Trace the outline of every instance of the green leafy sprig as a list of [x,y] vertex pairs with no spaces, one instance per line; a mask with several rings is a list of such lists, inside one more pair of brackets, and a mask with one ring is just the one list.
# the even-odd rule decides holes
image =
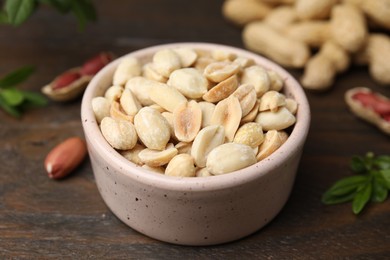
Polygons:
[[20,117],[25,109],[28,108],[38,106],[43,106],[47,104],[46,98],[40,94],[35,92],[17,89],[15,86],[19,84],[28,79],[30,75],[34,72],[34,68],[28,66],[19,69],[6,75],[2,78],[0,78],[0,107],[6,112],[11,115],[15,117]]
[[344,178],[338,181],[329,188],[322,196],[322,202],[327,205],[343,203],[352,201],[352,212],[358,215],[369,201],[376,202],[382,202],[387,199],[390,188],[390,156],[375,156],[371,151],[364,156],[353,156],[350,165],[351,170],[358,175],[356,175]]
[[62,14],[73,13],[77,17],[80,29],[83,30],[85,26],[88,21],[95,21],[97,18],[96,11],[93,4],[91,0],[5,0],[2,11],[0,9],[0,23],[10,24],[15,26],[19,26],[29,18],[36,10],[41,4],[48,5],[53,7]]

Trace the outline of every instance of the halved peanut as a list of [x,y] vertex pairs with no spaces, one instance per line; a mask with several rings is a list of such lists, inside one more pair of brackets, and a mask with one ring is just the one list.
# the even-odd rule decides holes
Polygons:
[[282,89],[284,85],[284,81],[282,77],[276,72],[272,70],[268,70],[267,73],[269,77],[270,81],[270,90],[278,91],[278,93]]
[[163,49],[161,50],[156,52],[153,57],[153,62],[155,70],[161,75],[168,78],[173,71],[181,68],[181,61],[179,55],[174,51],[170,49]]
[[203,73],[206,67],[210,64],[216,61],[210,57],[206,57],[200,56],[196,61],[194,65],[194,68],[198,70]]
[[160,83],[158,86],[156,85],[152,87],[149,91],[150,98],[157,104],[164,108],[165,109],[170,112],[174,112],[175,108],[183,104],[187,103],[187,100],[184,95],[180,93],[177,89],[169,86],[165,84]]
[[220,125],[224,127],[226,139],[230,142],[232,141],[241,121],[242,113],[240,103],[237,97],[233,96],[229,96],[229,97],[219,102],[216,106],[213,114],[211,120],[211,125]]
[[276,112],[281,106],[285,106],[286,105],[285,96],[282,94],[276,91],[272,90],[268,91],[260,98],[260,104],[259,111],[261,112],[269,110],[273,112]]
[[241,122],[243,124],[250,122],[253,122],[257,116],[258,114],[259,106],[260,104],[258,100],[257,100],[254,106],[250,112],[244,117],[242,117]]
[[110,116],[114,119],[123,120],[128,121],[133,123],[134,117],[135,116],[127,115],[126,113],[121,106],[118,101],[114,101],[111,103],[110,110]]
[[125,85],[128,80],[133,77],[138,76],[141,74],[141,66],[137,58],[131,57],[126,57],[121,60],[113,76],[113,84],[116,85]]
[[166,149],[162,150],[155,150],[147,148],[139,152],[138,156],[143,163],[149,166],[154,167],[161,166],[167,164],[172,158],[178,154],[178,150],[174,147],[172,143],[171,143],[167,145]]
[[286,98],[286,104],[285,106],[294,116],[297,112],[298,108],[298,104],[295,100],[290,98]]
[[253,85],[256,91],[257,97],[261,97],[264,93],[270,89],[271,83],[270,79],[266,70],[262,67],[258,65],[255,65],[244,69],[242,76],[241,81],[244,84],[249,84]]
[[251,66],[255,65],[255,63],[253,59],[249,58],[241,57],[236,57],[238,58],[234,59],[233,63],[239,64],[238,65],[242,68],[240,69],[244,69]]
[[121,96],[120,101],[121,106],[126,113],[131,116],[134,116],[139,110],[142,106],[141,105],[134,95],[132,93],[130,89],[126,88],[123,92]]
[[256,118],[255,121],[261,125],[265,131],[272,130],[281,130],[287,128],[295,123],[296,119],[294,115],[286,108],[284,107],[280,107],[277,112],[268,111],[260,112]]
[[152,87],[156,85],[163,84],[158,82],[151,80],[145,78],[140,76],[141,77],[136,77],[129,79],[127,83],[126,84],[125,88],[129,88],[136,97],[139,102],[144,106],[146,106],[154,104],[154,101],[152,101],[149,95],[149,92]]
[[201,72],[194,68],[182,68],[184,69],[179,69],[172,72],[167,83],[170,86],[175,88],[185,96],[188,98],[192,98],[194,99],[202,97],[206,93],[208,89],[208,81]]
[[159,112],[152,108],[148,107],[142,107],[134,118],[134,123],[138,136],[146,147],[151,149],[160,150],[164,150],[170,138],[170,127],[167,121]]
[[219,61],[232,61],[237,58],[237,55],[234,53],[219,49],[218,49],[211,51],[211,57],[216,60]]
[[230,62],[222,61],[218,62],[213,62],[206,66],[204,70],[204,74],[210,81],[218,83],[236,74],[240,71],[240,67],[238,64]]
[[180,154],[184,153],[191,154],[192,146],[192,142],[178,142],[175,146],[175,147],[178,151],[179,155]]
[[176,48],[172,50],[177,53],[180,59],[182,67],[189,67],[194,64],[198,57],[198,56],[197,52],[190,48],[184,47],[179,47],[181,48]]
[[106,90],[104,96],[110,103],[114,101],[118,101],[119,100],[121,95],[122,95],[123,89],[123,87],[118,85],[114,85],[110,87]]
[[103,118],[109,116],[110,116],[110,103],[107,98],[101,97],[94,97],[92,100],[92,109],[93,111],[97,122],[100,123]]
[[198,103],[202,111],[202,121],[201,128],[211,125],[211,118],[215,108],[215,104],[208,102],[202,101]]
[[144,164],[141,160],[138,155],[141,151],[145,149],[145,148],[143,145],[136,143],[136,145],[132,148],[133,149],[120,151],[120,153],[123,157],[132,162],[138,165],[142,165]]
[[101,122],[100,126],[102,134],[109,144],[114,148],[120,150],[125,150],[132,149],[135,145],[137,141],[137,134],[135,130],[134,126],[131,122],[123,120],[117,120],[110,117],[105,117]]
[[190,142],[195,138],[199,131],[201,127],[202,117],[202,113],[201,109],[199,105],[196,101],[192,100],[192,101],[180,104],[173,112],[173,121],[175,136],[178,140],[185,142]]
[[255,122],[250,122],[243,125],[238,129],[233,141],[235,143],[239,143],[247,145],[253,148],[257,147],[263,142],[264,138],[264,137],[261,125]]
[[215,148],[210,152],[208,156],[206,165],[207,169],[210,173],[214,175],[218,175],[227,173],[232,172],[244,168],[253,164],[257,162],[255,154],[253,150],[250,146],[242,144],[234,143],[225,143]]
[[263,143],[259,146],[259,151],[257,155],[256,156],[257,161],[258,161],[262,160],[270,155],[274,152],[286,141],[288,136],[286,132],[282,131],[273,130],[269,130],[265,135]]
[[255,90],[253,86],[253,85],[248,84],[244,84],[240,86],[233,92],[234,93],[232,95],[236,96],[239,100],[242,112],[242,117],[246,116],[252,109],[256,103],[257,99],[256,91]]
[[212,176],[212,174],[210,174],[210,173],[207,169],[206,167],[198,169],[196,171],[196,177],[205,177]]
[[225,134],[223,126],[215,125],[211,125],[204,128],[199,132],[194,141],[191,150],[191,154],[195,161],[195,164],[199,167],[206,167],[206,161],[207,157],[211,150],[220,145],[224,143],[225,139]]
[[168,78],[158,73],[154,67],[154,64],[152,63],[148,63],[143,66],[142,75],[144,77],[147,79],[153,80],[158,82],[165,83],[167,82]]
[[194,160],[189,154],[183,153],[185,154],[179,154],[172,158],[172,159],[168,164],[165,171],[165,175],[171,176],[182,177],[195,177],[195,171],[196,169],[194,165]]
[[230,95],[237,89],[238,85],[238,79],[236,75],[232,75],[232,76],[220,82],[215,86],[213,87],[203,95],[203,99],[209,102],[214,103],[226,98]]

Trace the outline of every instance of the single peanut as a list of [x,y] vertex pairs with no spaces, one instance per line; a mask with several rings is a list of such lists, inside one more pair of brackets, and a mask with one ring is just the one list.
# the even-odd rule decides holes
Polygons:
[[70,174],[83,160],[87,154],[87,150],[85,142],[81,138],[77,137],[71,137],[62,142],[56,146],[50,151],[46,157],[44,162],[44,166],[50,179],[59,179],[64,177]]

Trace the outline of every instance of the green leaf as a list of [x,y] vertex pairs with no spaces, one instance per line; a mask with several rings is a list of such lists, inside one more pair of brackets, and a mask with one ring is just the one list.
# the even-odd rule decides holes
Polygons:
[[17,26],[21,24],[26,20],[28,19],[35,9],[36,5],[36,1],[34,0],[6,0],[5,5],[5,10],[7,14],[9,23],[13,24],[13,25]]
[[16,85],[24,81],[34,72],[34,68],[30,66],[26,66],[19,69],[6,75],[2,78],[0,80],[0,88],[11,87]]
[[382,169],[390,169],[390,156],[378,156],[374,161],[374,165],[379,168]]
[[9,105],[14,107],[19,105],[23,102],[24,98],[23,94],[21,91],[14,88],[8,88],[0,91],[0,94],[5,102]]
[[358,156],[353,156],[350,163],[350,167],[353,172],[358,173],[363,173],[367,171],[366,165],[364,159],[362,157]]
[[356,188],[363,183],[368,181],[368,176],[364,175],[355,175],[357,176],[352,176],[344,178],[338,181],[331,186],[325,193],[328,193],[336,196],[338,195],[346,194],[351,187]]
[[322,197],[322,203],[328,205],[338,204],[347,202],[352,201],[356,194],[355,190],[354,192],[348,193],[350,194],[340,195],[324,194]]
[[379,171],[384,180],[386,184],[388,189],[390,189],[390,169],[384,169],[386,170],[381,170]]
[[45,106],[47,103],[48,102],[46,98],[42,95],[41,94],[29,91],[23,91],[23,94],[25,101],[34,106]]
[[95,21],[97,17],[95,8],[94,7],[91,1],[87,0],[72,0],[71,3],[71,7],[72,11],[78,19],[80,31],[84,29],[87,22],[90,21]]
[[15,107],[11,106],[8,104],[6,102],[2,97],[0,94],[0,107],[4,109],[3,110],[12,116],[19,118],[21,116],[21,112]]
[[4,10],[0,10],[0,24],[5,24],[9,23],[9,20],[7,14]]
[[69,12],[71,8],[71,1],[67,0],[37,0],[43,4],[44,4],[50,5],[57,9],[60,13],[64,14]]
[[381,202],[385,201],[388,195],[388,192],[387,187],[382,177],[383,176],[376,176],[373,180],[372,193],[371,200],[375,202]]
[[352,205],[352,209],[354,214],[359,214],[370,199],[372,191],[372,185],[371,183],[367,183],[357,192],[353,200]]

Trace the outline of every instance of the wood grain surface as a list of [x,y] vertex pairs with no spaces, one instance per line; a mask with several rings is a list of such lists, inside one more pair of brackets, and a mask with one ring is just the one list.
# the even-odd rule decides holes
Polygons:
[[[249,259],[390,259],[390,200],[380,204],[371,204],[358,217],[352,213],[350,204],[324,206],[320,200],[321,195],[334,181],[351,174],[348,168],[350,156],[371,151],[377,154],[390,154],[390,138],[380,132],[374,127],[358,119],[349,112],[343,98],[345,91],[354,86],[367,86],[390,97],[390,88],[378,86],[370,79],[366,68],[354,67],[347,72],[339,76],[332,90],[322,94],[307,92],[312,112],[312,123],[293,191],[285,207],[275,219],[263,229],[241,240],[227,244],[207,247],[190,247],[173,245],[154,240],[138,233],[125,225],[114,216],[103,202],[97,190],[89,160],[85,161],[70,177],[60,181],[54,181],[48,178],[43,167],[43,161],[49,150],[62,140],[70,136],[83,136],[80,118],[80,99],[69,103],[50,102],[46,107],[30,110],[20,119],[15,119],[0,111],[0,259]],[[0,76],[25,65],[34,65],[37,71],[21,88],[38,91],[58,74],[81,63],[98,52],[109,50],[119,56],[144,47],[163,43],[192,41],[220,43],[243,48],[240,30],[224,20],[221,14],[222,0],[200,0],[194,1],[172,0],[148,0],[138,1],[115,0],[111,1],[94,1],[98,10],[99,20],[95,23],[89,24],[84,32],[78,32],[75,17],[60,15],[50,8],[41,8],[21,27],[0,26]],[[292,73],[298,80],[303,71],[293,70]]]

